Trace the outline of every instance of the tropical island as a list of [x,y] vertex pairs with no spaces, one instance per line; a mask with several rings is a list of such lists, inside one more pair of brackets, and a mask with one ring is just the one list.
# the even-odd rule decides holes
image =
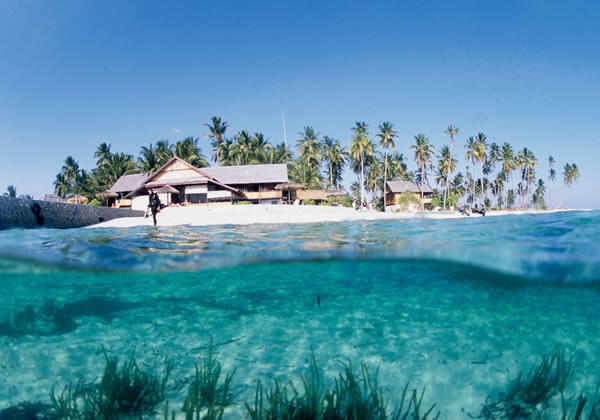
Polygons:
[[[211,143],[210,157],[204,154],[198,137],[189,136],[174,143],[164,139],[142,147],[137,158],[130,154],[113,151],[111,144],[101,143],[95,152],[96,168],[84,170],[73,156],[67,157],[53,184],[57,198],[73,203],[146,210],[150,188],[157,190],[164,205],[176,207],[195,207],[213,204],[294,204],[328,206],[338,209],[314,211],[286,209],[278,218],[271,212],[265,220],[305,222],[363,219],[367,216],[354,217],[350,209],[369,209],[392,214],[428,210],[433,210],[442,217],[460,217],[455,211],[459,204],[471,208],[484,208],[497,214],[548,209],[546,201],[557,178],[558,164],[553,156],[547,156],[549,172],[543,175],[538,172],[538,159],[530,148],[524,147],[518,151],[509,143],[490,142],[484,132],[468,137],[463,147],[457,146],[457,137],[462,134],[456,126],[450,124],[443,132],[450,142],[437,150],[423,132],[416,135],[411,143],[401,140],[393,124],[388,121],[381,123],[373,133],[365,122],[356,122],[352,128],[348,147],[343,147],[340,140],[320,133],[310,125],[303,128],[295,142],[296,153],[284,142],[273,144],[260,132],[240,131],[229,138],[230,125],[220,117],[213,117],[206,125],[207,133],[203,136]],[[208,216],[211,209],[178,211],[168,224],[189,222],[199,215]],[[575,163],[565,163],[562,168],[562,180],[568,187],[580,178],[579,169]],[[230,223],[251,210],[220,210],[221,215],[228,214],[221,222]],[[356,178],[347,192],[343,188],[343,180],[347,170],[355,174]],[[465,158],[466,174],[456,171],[461,156]],[[260,221],[264,211],[254,210],[253,220]],[[16,190],[11,185],[6,195],[16,196]],[[411,159],[415,165],[415,170],[408,170]]]

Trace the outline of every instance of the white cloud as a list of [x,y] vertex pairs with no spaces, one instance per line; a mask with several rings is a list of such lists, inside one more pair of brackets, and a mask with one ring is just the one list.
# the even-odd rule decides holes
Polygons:
[[173,128],[172,131],[173,133],[178,134],[182,132],[182,130],[178,128]]

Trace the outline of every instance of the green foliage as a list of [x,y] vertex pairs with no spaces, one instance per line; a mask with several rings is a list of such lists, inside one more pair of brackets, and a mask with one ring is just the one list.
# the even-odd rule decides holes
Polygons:
[[419,205],[420,201],[418,197],[413,193],[409,192],[405,192],[399,195],[398,204],[401,210],[407,210],[411,204]]
[[253,203],[250,201],[242,200],[240,201],[234,201],[233,204],[236,205],[248,205]]
[[302,200],[302,204],[305,205],[314,205],[317,203],[314,200],[310,199],[306,200]]
[[221,380],[221,364],[213,356],[213,342],[211,337],[208,352],[208,356],[199,363],[195,363],[195,375],[193,376],[189,385],[183,407],[183,411],[188,415],[188,413],[199,415],[201,410],[206,408],[214,412],[214,415],[232,403],[234,396],[231,385],[235,373],[235,369]]
[[88,205],[95,206],[102,206],[102,202],[96,198],[95,198],[89,202]]
[[66,420],[95,419],[117,419],[123,415],[140,417],[145,414],[152,414],[157,404],[164,400],[167,383],[173,367],[172,361],[165,359],[161,374],[140,369],[133,353],[119,368],[118,357],[109,357],[103,346],[102,348],[106,363],[100,383],[94,383],[86,384],[80,381],[74,388],[72,384],[65,386],[59,395],[52,389],[50,395],[52,404],[57,414],[57,418]]
[[488,399],[482,410],[480,417],[488,419],[501,418],[538,418],[549,405],[551,399],[564,392],[572,380],[574,371],[572,357],[568,358],[563,348],[557,347],[552,355],[543,355],[540,363],[532,367],[527,374],[520,372],[512,382],[506,393],[500,393],[496,400]]
[[[414,390],[411,397],[408,397],[408,383],[405,388],[399,405],[394,411],[390,411],[382,389],[378,383],[378,368],[373,376],[365,364],[361,363],[360,372],[355,372],[350,362],[342,365],[342,371],[334,381],[331,389],[325,385],[313,352],[308,371],[300,377],[301,389],[297,388],[293,382],[284,385],[279,379],[275,379],[273,387],[265,393],[261,384],[258,380],[253,405],[246,404],[248,416],[251,420],[264,420],[279,419],[284,420],[307,419],[324,420],[395,419],[427,419],[433,412],[435,404],[422,413],[423,390],[420,395]],[[437,412],[434,418],[440,417]]]

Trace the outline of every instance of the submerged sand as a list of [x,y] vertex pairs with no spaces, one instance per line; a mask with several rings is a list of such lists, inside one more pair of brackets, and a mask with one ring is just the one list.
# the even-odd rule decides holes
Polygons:
[[[164,209],[157,215],[158,225],[163,226],[188,225],[195,226],[216,225],[272,224],[359,221],[406,219],[417,218],[436,219],[453,219],[466,217],[457,212],[423,211],[388,212],[384,213],[373,210],[355,210],[351,208],[307,205],[241,205],[227,206],[217,205],[209,206],[170,207]],[[152,217],[130,217],[111,220],[91,227],[128,227],[153,225]],[[513,211],[489,211],[486,216],[495,216],[544,213],[563,211],[573,211],[573,209],[541,210],[534,210],[530,209]],[[472,219],[481,215],[471,215]]]

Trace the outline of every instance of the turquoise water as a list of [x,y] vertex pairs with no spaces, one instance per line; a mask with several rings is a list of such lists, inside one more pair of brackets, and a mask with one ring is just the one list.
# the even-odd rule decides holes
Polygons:
[[[268,383],[275,377],[294,379],[307,368],[312,349],[326,378],[339,372],[340,361],[364,362],[380,369],[380,381],[388,395],[399,395],[407,381],[417,388],[426,387],[426,400],[439,408],[443,418],[464,418],[478,414],[487,396],[497,395],[520,370],[525,370],[560,344],[573,358],[577,372],[568,391],[592,394],[600,376],[600,212],[574,212],[551,214],[444,220],[415,220],[294,225],[52,230],[0,230],[0,410],[25,401],[47,401],[51,387],[59,388],[82,377],[91,380],[101,375],[105,360],[97,354],[102,344],[113,354],[125,357],[134,349],[139,360],[149,366],[169,355],[175,363],[174,378],[185,378],[192,373],[195,359],[205,356],[211,336],[224,371],[236,368],[235,384],[238,404],[225,411],[225,418],[244,417],[243,402],[253,400],[256,378]],[[175,407],[182,402],[186,387],[173,383],[167,396]],[[50,318],[42,315],[48,311],[59,315]]]

